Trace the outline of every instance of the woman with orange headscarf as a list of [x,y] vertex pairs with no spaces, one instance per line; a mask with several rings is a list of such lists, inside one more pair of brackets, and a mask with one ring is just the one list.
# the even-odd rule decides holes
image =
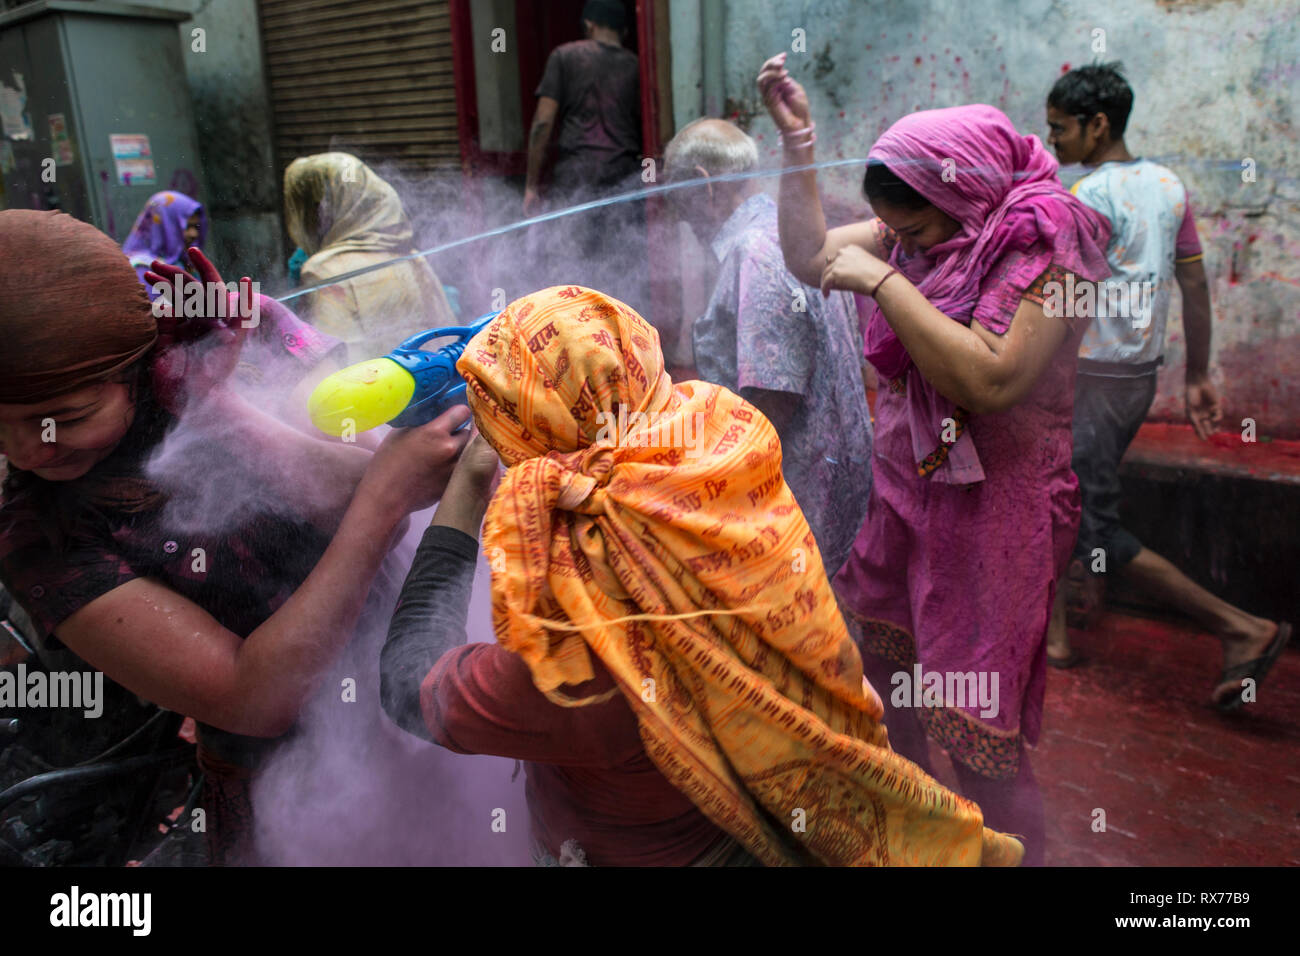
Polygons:
[[[630,308],[591,289],[561,286],[515,301],[470,343],[459,362],[480,436],[462,458],[417,555],[391,628],[382,663],[383,706],[402,728],[454,750],[527,760],[529,805],[539,857],[597,864],[993,864],[1019,861],[1020,843],[983,827],[979,807],[950,792],[888,748],[880,699],[863,680],[861,663],[834,601],[812,534],[781,474],[780,443],[773,428],[757,410],[723,387],[668,378],[655,330]],[[462,645],[479,528],[486,512],[484,547],[492,568],[492,617],[498,643]],[[508,467],[494,495],[498,454]]]

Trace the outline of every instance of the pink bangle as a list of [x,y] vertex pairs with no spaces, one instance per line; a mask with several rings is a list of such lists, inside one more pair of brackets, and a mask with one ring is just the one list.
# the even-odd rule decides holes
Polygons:
[[892,268],[877,284],[869,294],[870,298],[875,298],[879,290],[887,280],[898,273],[898,269]]
[[811,147],[816,142],[815,123],[810,123],[807,127],[794,131],[789,134],[780,134],[781,143],[785,148],[792,149]]

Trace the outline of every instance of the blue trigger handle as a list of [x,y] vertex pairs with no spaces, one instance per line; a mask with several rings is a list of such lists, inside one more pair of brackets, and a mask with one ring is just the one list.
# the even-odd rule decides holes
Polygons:
[[[419,426],[433,420],[456,404],[466,404],[466,383],[456,370],[455,365],[471,339],[499,315],[499,311],[480,316],[471,326],[442,328],[423,331],[407,339],[386,356],[410,373],[415,381],[415,391],[405,409],[388,423],[392,426],[403,428]],[[457,335],[457,341],[441,347],[435,352],[422,351],[421,347],[426,341]],[[469,427],[469,420],[456,431]]]

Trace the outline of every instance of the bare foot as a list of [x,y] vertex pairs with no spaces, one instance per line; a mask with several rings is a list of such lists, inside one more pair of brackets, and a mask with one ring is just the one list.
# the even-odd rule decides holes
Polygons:
[[1048,663],[1054,666],[1067,668],[1078,662],[1072,652],[1066,621],[1065,607],[1066,603],[1065,588],[1058,587],[1049,621],[1046,639]]
[[[1261,656],[1266,652],[1278,633],[1279,624],[1275,622],[1264,622],[1265,626],[1249,637],[1232,640],[1223,638],[1224,656],[1224,670],[1253,660]],[[1217,685],[1212,695],[1213,699],[1216,704],[1237,693],[1242,691],[1241,678]]]
[[1049,629],[1047,640],[1047,652],[1049,659],[1064,660],[1069,658],[1072,652],[1068,632],[1062,628],[1059,634],[1054,633],[1054,629]]

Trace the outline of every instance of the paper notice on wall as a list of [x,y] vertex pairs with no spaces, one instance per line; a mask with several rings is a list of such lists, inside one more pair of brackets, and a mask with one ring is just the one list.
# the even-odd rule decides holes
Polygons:
[[60,113],[55,113],[48,116],[48,121],[52,151],[57,166],[64,166],[73,165],[74,157],[71,143],[64,114]]
[[14,87],[0,81],[0,127],[6,140],[31,140],[33,136],[32,125],[26,112],[27,98],[23,76],[13,71]]
[[156,175],[148,136],[140,134],[109,134],[114,160],[117,181],[123,185],[151,185],[156,183]]

